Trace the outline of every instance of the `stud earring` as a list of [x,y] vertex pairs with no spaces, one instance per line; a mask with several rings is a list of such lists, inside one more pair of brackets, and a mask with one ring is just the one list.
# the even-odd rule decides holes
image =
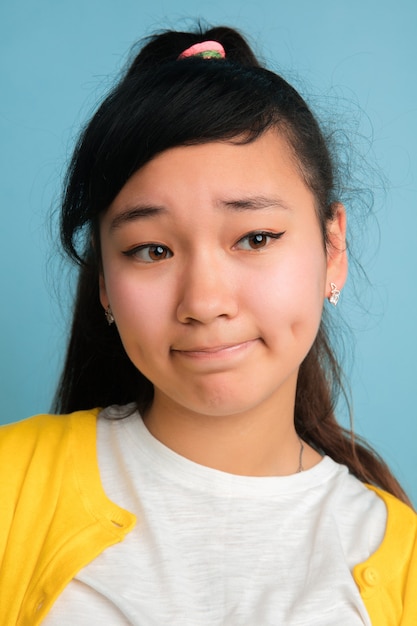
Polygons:
[[112,312],[110,306],[107,306],[107,307],[104,312],[105,314],[106,319],[109,326],[113,324],[115,320]]
[[329,302],[335,306],[336,306],[339,300],[341,292],[337,287],[335,283],[331,282],[330,284],[331,292],[329,298]]

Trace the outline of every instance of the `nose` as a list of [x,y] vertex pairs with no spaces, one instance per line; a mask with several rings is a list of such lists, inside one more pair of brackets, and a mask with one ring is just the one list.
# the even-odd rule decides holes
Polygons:
[[187,265],[182,273],[177,310],[177,319],[183,323],[197,322],[207,324],[220,317],[232,318],[238,313],[238,305],[234,281],[231,272],[221,254],[207,253],[196,255],[189,259]]

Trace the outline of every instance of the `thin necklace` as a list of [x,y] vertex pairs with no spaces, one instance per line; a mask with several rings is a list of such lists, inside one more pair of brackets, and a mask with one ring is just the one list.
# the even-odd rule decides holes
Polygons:
[[303,459],[304,446],[303,442],[299,436],[298,437],[298,438],[300,445],[299,459],[299,463],[297,471],[298,474],[304,470],[302,461]]

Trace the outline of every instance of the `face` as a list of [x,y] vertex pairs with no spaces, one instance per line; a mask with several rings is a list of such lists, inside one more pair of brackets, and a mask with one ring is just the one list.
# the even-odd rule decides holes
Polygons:
[[100,288],[102,306],[110,305],[125,349],[135,366],[153,383],[155,390],[154,404],[169,410],[215,416],[256,411],[277,411],[293,407],[298,369],[315,339],[330,282],[341,283],[331,256],[326,253],[311,191],[304,184],[285,139],[272,130],[246,146],[222,142],[174,148],[161,153],[131,177],[102,218],[100,231],[103,266]]

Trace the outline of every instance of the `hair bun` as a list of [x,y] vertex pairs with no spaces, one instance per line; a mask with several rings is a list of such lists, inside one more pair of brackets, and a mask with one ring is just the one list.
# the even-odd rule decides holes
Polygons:
[[237,30],[224,26],[220,26],[205,30],[201,29],[192,32],[172,31],[165,31],[151,36],[145,40],[145,45],[134,60],[127,73],[127,77],[133,75],[140,71],[152,68],[163,63],[175,61],[188,49],[203,44],[209,40],[222,47],[226,59],[244,66],[260,67],[260,64],[243,36]]

